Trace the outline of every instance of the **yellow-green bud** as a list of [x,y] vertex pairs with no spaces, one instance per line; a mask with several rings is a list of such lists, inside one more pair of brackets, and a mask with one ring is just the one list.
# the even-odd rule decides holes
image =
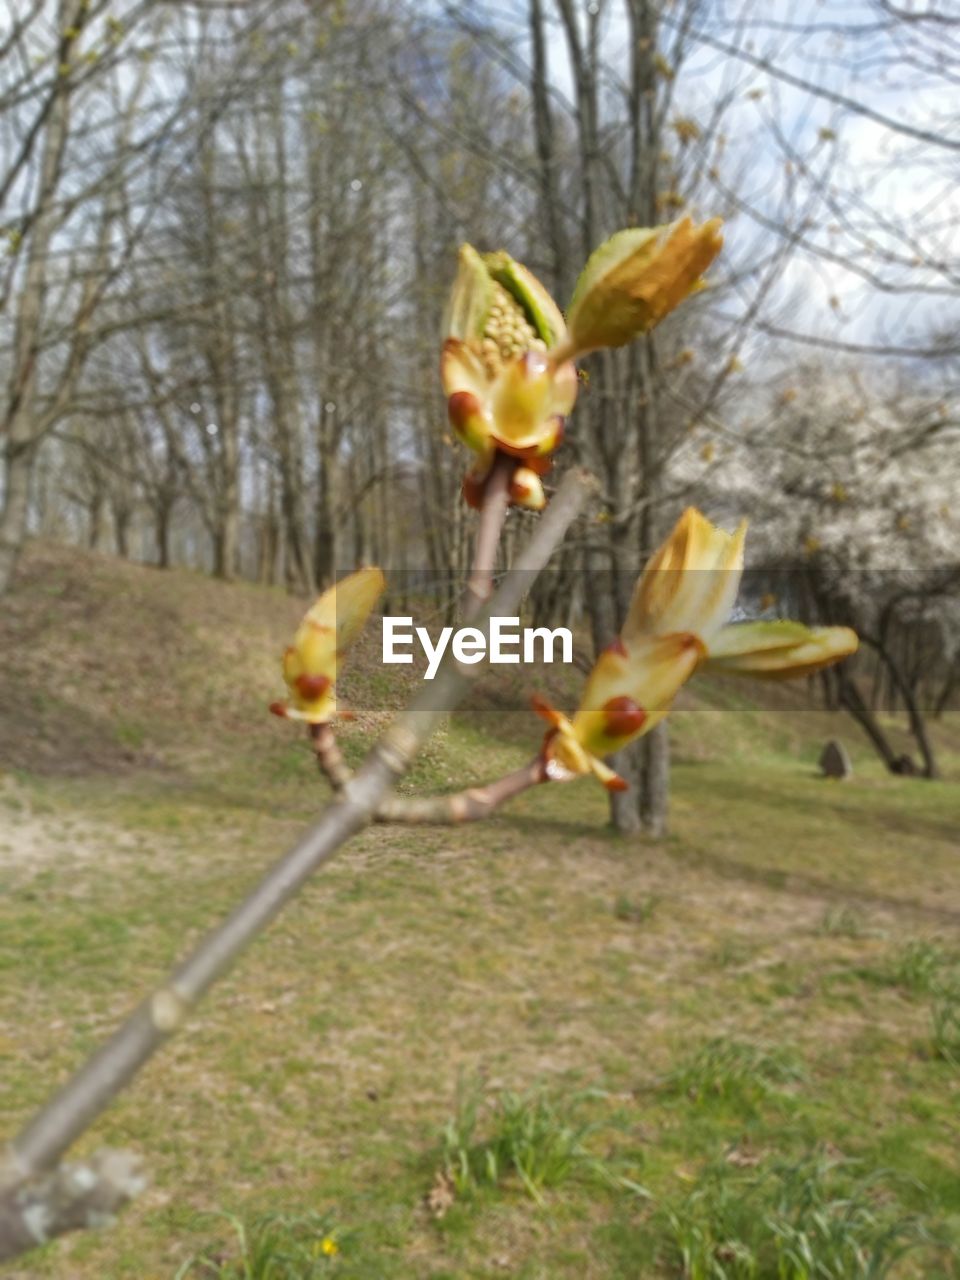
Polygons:
[[713,219],[697,228],[688,217],[679,222],[660,227],[627,229],[616,233],[591,255],[576,285],[568,313],[569,349],[564,355],[574,356],[605,347],[618,347],[649,331],[701,285],[700,278],[721,248],[720,219]]

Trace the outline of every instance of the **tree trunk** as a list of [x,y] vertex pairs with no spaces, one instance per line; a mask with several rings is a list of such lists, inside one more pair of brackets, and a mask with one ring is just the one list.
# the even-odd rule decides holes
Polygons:
[[228,580],[235,578],[238,572],[239,556],[239,510],[236,502],[235,487],[234,483],[230,488],[234,491],[230,496],[229,505],[224,515],[223,524],[222,551],[222,573],[218,575]]
[[333,458],[328,454],[322,453],[318,478],[314,556],[314,568],[317,586],[323,589],[333,583],[337,568],[336,489]]
[[837,671],[837,680],[840,704],[847,709],[857,722],[862,727],[889,771],[894,773],[898,771],[898,757],[875,717],[850,676],[841,670]]
[[666,837],[668,826],[670,770],[669,732],[667,721],[662,721],[640,740],[641,756],[639,774],[638,801],[640,826],[646,835],[658,841]]
[[924,718],[914,691],[910,686],[899,665],[886,647],[881,644],[875,644],[876,649],[886,666],[890,676],[892,686],[902,695],[908,714],[911,731],[919,749],[923,760],[923,776],[929,779],[936,779],[941,777]]
[[88,506],[89,524],[87,534],[87,546],[89,550],[96,551],[102,549],[105,500],[105,497],[102,492],[94,495]]
[[158,567],[165,569],[169,568],[171,563],[170,550],[170,526],[171,504],[159,499],[154,508],[154,526],[157,554],[157,561]]
[[218,522],[212,538],[213,548],[213,573],[216,578],[227,581],[235,578],[238,558],[238,543],[239,521],[237,507],[232,499],[218,514]]
[[610,792],[610,820],[615,829],[623,835],[634,835],[639,833],[641,829],[640,807],[638,803],[638,789],[640,782],[636,746],[631,746],[616,753],[609,761],[612,766],[629,785],[629,790]]
[[129,531],[131,520],[131,512],[127,507],[114,504],[113,508],[114,524],[114,531],[117,554],[124,559],[129,559]]
[[0,501],[0,597],[8,590],[21,553],[26,534],[29,507],[31,475],[34,449],[29,445],[16,445],[8,440],[4,452],[5,469],[3,497]]
[[954,692],[960,684],[960,654],[954,660],[934,705],[932,715],[934,719],[939,719],[947,708]]

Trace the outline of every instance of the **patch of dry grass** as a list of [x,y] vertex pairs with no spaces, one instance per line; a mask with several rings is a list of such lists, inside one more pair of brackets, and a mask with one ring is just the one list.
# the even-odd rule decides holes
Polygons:
[[[587,781],[533,792],[488,824],[458,831],[375,828],[360,835],[288,911],[85,1142],[136,1147],[154,1172],[154,1188],[111,1231],[61,1242],[9,1275],[80,1280],[171,1277],[190,1254],[228,1231],[207,1213],[319,1215],[343,1231],[332,1274],[361,1278],[582,1277],[587,1280],[678,1274],[666,1222],[719,1160],[759,1171],[818,1150],[897,1173],[886,1207],[919,1215],[931,1231],[960,1216],[960,1075],[933,1043],[930,984],[906,979],[929,954],[946,974],[960,950],[960,903],[956,867],[960,785],[887,779],[860,754],[853,782],[833,786],[810,776],[824,719],[798,717],[788,734],[781,711],[691,699],[677,726],[673,838],[663,847],[618,841],[604,829],[604,796]],[[0,1070],[0,1129],[9,1133],[303,827],[323,795],[292,728],[264,718],[247,735],[237,727],[270,696],[273,654],[299,606],[245,587],[213,590],[238,601],[212,618],[206,581],[192,599],[163,575],[92,561],[90,598],[75,584],[70,625],[82,664],[124,616],[108,584],[122,582],[148,633],[165,610],[189,631],[180,653],[161,645],[133,702],[146,714],[161,678],[173,689],[125,772],[104,772],[112,748],[95,749],[83,776],[31,755],[0,790]],[[486,1095],[546,1097],[559,1115],[565,1098],[584,1096],[585,1150],[650,1190],[652,1200],[590,1178],[544,1187],[542,1207],[509,1175],[461,1197],[438,1219],[424,1201],[444,1164],[442,1135],[464,1079],[481,1082]],[[489,776],[523,758],[530,726],[519,718],[495,713],[457,718],[417,768],[419,785],[441,787],[448,777]],[[124,646],[144,639],[136,629],[118,644],[124,653],[62,705],[106,709],[95,733],[110,727],[134,664]],[[220,725],[221,664],[209,690],[176,695],[184,677],[223,649],[253,693],[234,692]],[[904,1259],[894,1276],[949,1276],[956,1264],[948,1246]],[[677,1087],[696,1069],[737,1075],[738,1088]],[[751,1085],[766,1056],[792,1064],[784,1078]],[[16,668],[23,688],[42,678],[39,649]],[[83,567],[45,551],[51,583]],[[28,729],[44,738],[53,722],[43,711]],[[355,753],[368,726],[362,719],[347,735]],[[236,645],[232,631],[250,623],[250,644]]]

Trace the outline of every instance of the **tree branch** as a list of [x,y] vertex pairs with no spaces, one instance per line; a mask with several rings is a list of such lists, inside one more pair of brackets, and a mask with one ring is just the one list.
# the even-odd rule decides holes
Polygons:
[[480,610],[492,594],[496,553],[509,504],[510,481],[517,464],[514,458],[499,452],[494,461],[484,487],[472,567],[463,599],[463,615],[469,620]]
[[[543,761],[539,755],[521,767],[491,782],[449,794],[427,797],[387,795],[377,807],[374,817],[376,821],[414,825],[422,824],[453,825],[485,819],[505,802],[533,786],[548,781]],[[341,754],[331,723],[311,726],[310,735],[319,768],[336,792],[340,792],[354,775]]]
[[[15,1160],[10,1160],[10,1170],[0,1169],[0,1262],[40,1246],[52,1239],[73,1230],[97,1227],[112,1221],[116,1213],[145,1189],[147,1182],[137,1157],[128,1151],[103,1150],[82,1163],[63,1163],[47,1174],[24,1181],[15,1175]],[[4,1190],[5,1182],[11,1183],[9,1189]]]
[[[46,1184],[34,1180],[55,1167],[67,1150],[132,1080],[156,1051],[181,1027],[193,1006],[316,872],[345,842],[376,818],[378,808],[445,714],[465,696],[479,668],[459,664],[450,656],[444,661],[438,674],[398,716],[339,795],[294,847],[277,861],[251,893],[221,924],[208,933],[160,987],[148,995],[113,1035],[23,1128],[10,1147],[8,1183],[0,1195],[0,1260],[15,1257],[38,1242],[36,1231],[24,1237],[22,1199],[35,1206],[34,1217],[45,1215],[49,1239],[57,1222],[56,1189],[69,1174],[57,1169]],[[525,549],[475,625],[486,632],[491,616],[515,614],[532,579],[547,563],[596,486],[591,476],[580,469],[568,473]],[[60,1219],[72,1225],[76,1215],[66,1214]]]

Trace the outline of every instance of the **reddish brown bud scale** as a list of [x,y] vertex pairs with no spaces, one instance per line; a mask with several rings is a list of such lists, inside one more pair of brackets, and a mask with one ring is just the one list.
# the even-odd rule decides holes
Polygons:
[[321,698],[331,685],[331,679],[324,675],[316,675],[300,674],[294,682],[295,688],[302,698],[309,702]]
[[621,792],[629,789],[629,785],[623,778],[618,775],[614,776],[605,780],[603,784],[608,791],[617,792]]
[[522,504],[530,495],[532,491],[530,486],[514,479],[510,481],[509,490],[509,496],[512,502]]
[[449,396],[447,404],[449,420],[454,429],[461,433],[465,431],[470,419],[481,413],[482,407],[477,397],[469,391],[458,391]]
[[[557,722],[557,711],[544,699],[540,695],[534,694],[530,700],[530,704],[535,713],[552,725],[556,726]],[[547,734],[548,739],[554,735]]]
[[478,477],[473,472],[468,472],[463,481],[462,493],[467,505],[478,511],[482,506],[483,494],[485,486],[485,478]]
[[627,696],[620,696],[609,699],[603,706],[607,734],[615,738],[631,736],[639,732],[647,718],[647,713],[636,701]]

